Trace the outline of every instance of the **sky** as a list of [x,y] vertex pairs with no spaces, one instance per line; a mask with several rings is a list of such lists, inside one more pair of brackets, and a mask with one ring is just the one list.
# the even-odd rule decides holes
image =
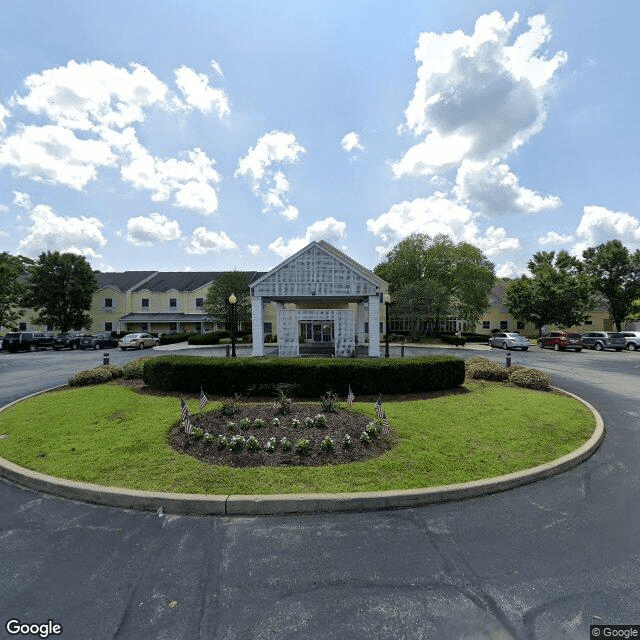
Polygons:
[[640,186],[638,160],[640,141],[640,68],[637,41],[640,5],[636,0],[544,0],[533,2],[466,0],[261,0],[144,0],[6,0],[0,21],[0,250],[36,258],[44,251],[69,251],[84,255],[94,269],[105,271],[144,270],[179,271],[269,270],[313,240],[326,240],[371,270],[409,233],[441,234],[478,246],[493,263],[499,278],[521,275],[534,252],[567,250],[578,257],[587,248],[618,237],[631,251],[640,248]]

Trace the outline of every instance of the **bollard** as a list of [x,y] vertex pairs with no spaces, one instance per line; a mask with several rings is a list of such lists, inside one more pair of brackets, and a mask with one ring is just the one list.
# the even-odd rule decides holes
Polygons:
[[509,352],[507,352],[506,357],[506,365],[505,363],[506,368],[510,368],[511,366],[511,353]]
[[403,341],[401,344],[401,358],[404,358],[405,356],[405,344]]
[[230,346],[228,345],[226,345],[226,356],[227,358],[230,357]]
[[103,355],[103,365],[108,365],[109,363],[109,352],[104,352]]

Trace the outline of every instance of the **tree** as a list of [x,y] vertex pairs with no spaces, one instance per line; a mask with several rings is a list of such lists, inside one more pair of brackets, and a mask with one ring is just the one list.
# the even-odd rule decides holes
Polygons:
[[414,233],[396,245],[387,255],[387,260],[376,267],[374,272],[389,283],[389,293],[396,301],[393,313],[414,319],[417,327],[420,322],[426,320],[436,324],[448,317],[460,318],[474,324],[489,307],[489,294],[495,282],[494,266],[479,249],[468,243],[454,243],[447,235],[439,235],[433,238],[425,234]]
[[20,317],[23,315],[24,311],[21,307],[21,300],[24,294],[25,286],[25,278],[27,270],[27,266],[32,262],[28,259],[21,256],[13,256],[6,252],[0,253],[0,326],[13,328]]
[[590,247],[583,252],[585,267],[594,288],[604,299],[618,331],[622,331],[622,325],[627,315],[632,310],[634,302],[640,295],[640,251],[636,250],[632,255],[620,240],[612,240],[594,247]]
[[236,297],[236,318],[239,323],[251,321],[251,306],[249,286],[249,277],[247,273],[235,270],[231,272],[226,272],[210,285],[204,301],[203,308],[208,317],[215,320],[224,321],[228,327],[231,321],[229,299],[232,292]]
[[532,276],[522,276],[511,283],[506,289],[504,301],[511,315],[520,321],[533,323],[540,333],[542,327],[548,324],[554,324],[561,328],[570,327],[584,322],[597,303],[587,276],[581,262],[564,251],[558,253],[552,252],[537,252],[529,262],[528,267]]
[[36,314],[32,321],[39,324],[53,325],[60,333],[75,329],[90,328],[92,321],[89,311],[91,307],[92,297],[97,288],[96,276],[90,265],[84,257],[72,253],[48,252],[42,253],[36,262],[28,268],[28,279],[24,301],[25,306],[33,308]]

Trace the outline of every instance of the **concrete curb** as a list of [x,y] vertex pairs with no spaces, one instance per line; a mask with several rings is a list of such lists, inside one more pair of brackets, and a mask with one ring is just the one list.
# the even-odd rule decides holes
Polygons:
[[[461,500],[507,490],[561,473],[578,465],[592,455],[602,443],[605,433],[604,424],[600,415],[593,406],[578,396],[558,389],[584,404],[595,416],[596,426],[590,439],[575,451],[551,462],[529,469],[501,476],[464,483],[421,489],[391,491],[330,494],[236,495],[204,495],[141,491],[65,480],[26,469],[0,458],[0,477],[28,488],[68,499],[115,507],[156,511],[161,508],[165,514],[245,516],[361,511],[414,507],[437,503]],[[54,389],[48,389],[18,400],[0,408],[2,412],[18,402]]]

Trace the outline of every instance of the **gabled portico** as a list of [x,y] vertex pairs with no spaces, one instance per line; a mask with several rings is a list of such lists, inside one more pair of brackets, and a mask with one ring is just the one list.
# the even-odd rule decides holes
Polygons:
[[266,304],[274,303],[277,313],[277,331],[280,355],[287,356],[299,355],[299,336],[315,341],[333,343],[334,355],[346,357],[355,351],[356,345],[365,345],[365,323],[368,323],[368,356],[380,357],[380,306],[382,297],[388,288],[387,283],[325,241],[314,241],[251,284],[253,356],[264,355],[264,309]]

